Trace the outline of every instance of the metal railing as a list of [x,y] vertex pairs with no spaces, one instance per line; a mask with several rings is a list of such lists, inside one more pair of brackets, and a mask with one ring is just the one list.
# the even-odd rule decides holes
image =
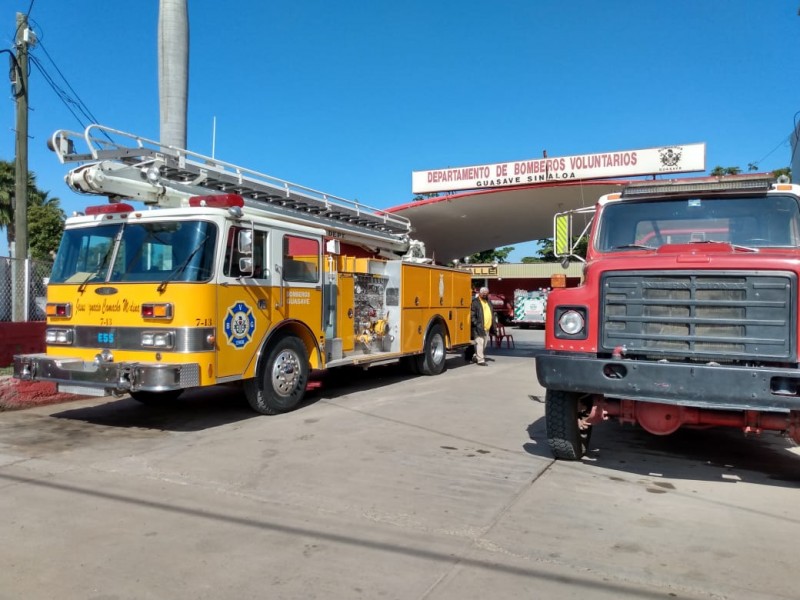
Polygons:
[[49,277],[53,266],[51,262],[28,259],[15,259],[7,257],[0,257],[0,322],[45,321],[46,290]]

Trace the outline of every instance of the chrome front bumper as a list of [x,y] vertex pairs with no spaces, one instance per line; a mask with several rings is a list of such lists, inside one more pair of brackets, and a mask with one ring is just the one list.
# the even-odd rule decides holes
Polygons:
[[54,357],[44,354],[14,355],[14,377],[24,381],[48,381],[55,382],[61,392],[100,396],[117,395],[133,391],[144,391],[161,392],[199,386],[200,367],[197,363],[183,364],[145,363],[131,362],[87,362],[80,359],[68,357]]

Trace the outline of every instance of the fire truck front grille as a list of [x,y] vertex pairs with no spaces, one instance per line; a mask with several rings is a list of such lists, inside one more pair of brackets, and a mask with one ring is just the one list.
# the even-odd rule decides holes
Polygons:
[[753,273],[710,272],[696,273],[670,273],[660,272],[607,273],[603,275],[600,336],[602,351],[612,352],[614,348],[625,346],[627,355],[670,358],[679,357],[695,359],[729,361],[735,360],[793,361],[795,356],[796,306],[797,277],[791,272]]

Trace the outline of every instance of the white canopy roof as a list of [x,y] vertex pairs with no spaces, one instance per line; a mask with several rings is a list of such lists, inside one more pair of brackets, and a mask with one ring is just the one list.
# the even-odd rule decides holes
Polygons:
[[602,195],[619,190],[630,181],[606,180],[544,184],[522,187],[485,190],[442,196],[393,207],[387,211],[409,218],[412,225],[412,238],[425,242],[427,254],[439,263],[446,263],[484,250],[553,237],[553,217],[555,213],[577,208],[593,206]]

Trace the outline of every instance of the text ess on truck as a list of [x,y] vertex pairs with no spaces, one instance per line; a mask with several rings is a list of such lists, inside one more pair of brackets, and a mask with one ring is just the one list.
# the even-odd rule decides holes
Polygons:
[[446,353],[469,345],[470,274],[464,271],[434,266],[424,255],[424,246],[408,238],[412,227],[404,218],[250,170],[95,124],[81,133],[57,131],[49,142],[62,163],[78,163],[67,175],[68,185],[78,192],[107,196],[109,201],[68,219],[48,285],[46,353],[15,356],[15,376],[22,379],[54,381],[62,392],[100,396],[127,393],[144,404],[167,401],[189,388],[241,382],[250,405],[259,412],[270,415],[292,409],[302,400],[311,370],[401,360],[414,373],[434,375],[445,369]]
[[[800,262],[800,186],[775,182],[760,175],[718,178],[644,182],[601,198],[585,231],[590,231],[583,281],[578,287],[552,290],[547,302],[546,351],[536,360],[537,378],[546,391],[546,428],[551,451],[559,459],[578,459],[585,453],[593,424],[609,418],[639,425],[652,434],[667,435],[682,427],[733,426],[748,432],[781,431],[800,443],[800,375],[798,297]],[[555,215],[556,251],[565,256],[571,254],[572,229],[582,227],[587,210]]]

